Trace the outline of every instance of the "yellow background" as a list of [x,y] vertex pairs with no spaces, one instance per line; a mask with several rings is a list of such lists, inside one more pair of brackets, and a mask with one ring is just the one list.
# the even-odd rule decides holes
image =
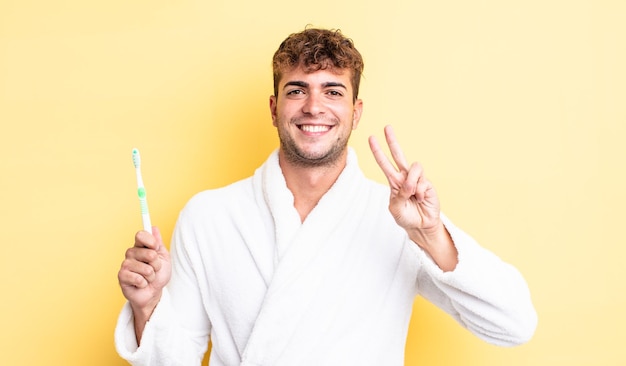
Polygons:
[[583,0],[477,1],[318,1],[314,2],[125,0],[91,1],[0,0],[0,294],[0,365],[125,365],[113,348],[113,328],[123,301],[116,275],[124,253],[141,225],[131,155],[133,146],[141,149],[144,174],[153,221],[169,239],[179,208],[198,190],[217,187],[251,174],[277,144],[267,107],[272,89],[270,58],[283,37],[308,25],[338,28],[353,39],[367,61],[361,94],[365,104],[364,117],[352,140],[367,176],[384,181],[366,145],[367,135],[381,135],[384,124],[393,124],[408,157],[422,162],[440,194],[444,211],[460,226],[525,274],[541,321],[532,342],[516,348],[497,348],[478,340],[424,300],[416,301],[406,352],[406,365],[626,365],[626,272],[624,261],[626,97],[626,2]]

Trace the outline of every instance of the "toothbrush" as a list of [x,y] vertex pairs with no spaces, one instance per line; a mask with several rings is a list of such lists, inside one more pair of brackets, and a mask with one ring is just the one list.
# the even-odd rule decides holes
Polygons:
[[137,191],[140,204],[143,226],[143,230],[152,233],[152,227],[148,207],[146,195],[146,191],[144,186],[140,166],[141,168],[141,159],[138,148],[134,148],[132,151],[132,155],[133,163],[135,167],[137,182],[138,189]]

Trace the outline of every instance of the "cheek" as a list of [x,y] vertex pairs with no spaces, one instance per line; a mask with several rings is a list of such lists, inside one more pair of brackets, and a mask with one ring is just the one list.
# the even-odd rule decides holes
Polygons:
[[341,116],[343,121],[347,123],[355,124],[357,119],[354,110],[352,106],[348,106],[344,108],[342,108],[341,113],[337,114],[337,116]]

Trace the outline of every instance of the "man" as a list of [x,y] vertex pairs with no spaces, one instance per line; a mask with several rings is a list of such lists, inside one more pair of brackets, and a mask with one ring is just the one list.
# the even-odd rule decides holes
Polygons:
[[204,191],[192,198],[181,212],[171,243],[171,260],[157,229],[137,232],[134,246],[128,250],[118,276],[127,303],[119,317],[116,333],[116,346],[120,355],[136,365],[200,365],[210,337],[212,344],[210,365],[403,365],[407,330],[415,295],[424,296],[455,318],[459,323],[484,340],[500,345],[516,345],[531,339],[537,320],[525,281],[517,270],[482,248],[441,214],[436,191],[426,177],[420,164],[407,162],[390,127],[384,129],[394,164],[387,158],[375,138],[370,138],[370,148],[388,180],[389,187],[367,180],[359,169],[354,151],[347,146],[351,131],[357,128],[363,108],[357,92],[363,67],[361,55],[339,31],[308,29],[288,37],[274,54],[274,95],[270,97],[271,118],[280,138],[280,146],[251,177],[217,190]]

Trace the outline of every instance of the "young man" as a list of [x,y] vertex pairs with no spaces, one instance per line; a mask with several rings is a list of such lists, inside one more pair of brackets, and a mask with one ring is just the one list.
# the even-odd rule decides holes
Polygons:
[[374,138],[370,138],[370,148],[388,180],[389,187],[364,178],[354,152],[347,145],[352,130],[357,128],[363,108],[357,93],[364,61],[352,42],[337,31],[309,29],[288,37],[274,55],[274,95],[270,97],[271,116],[280,138],[280,146],[251,177],[220,189],[202,192],[191,199],[181,213],[171,243],[171,258],[156,227],[151,234],[142,230],[135,235],[135,245],[128,250],[119,273],[120,286],[128,301],[119,317],[115,335],[118,353],[134,365],[200,365],[210,336],[212,343],[210,365],[403,365],[407,330],[415,295],[424,296],[455,318],[459,323],[484,340],[499,345],[516,345],[531,339],[537,320],[526,283],[518,271],[478,245],[441,214],[437,194],[418,163],[408,164],[389,126],[384,131],[395,164],[389,161]]

